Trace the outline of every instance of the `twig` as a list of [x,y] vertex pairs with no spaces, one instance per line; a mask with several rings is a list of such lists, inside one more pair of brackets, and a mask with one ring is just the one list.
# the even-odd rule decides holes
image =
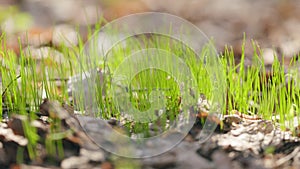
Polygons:
[[275,168],[279,167],[285,163],[290,160],[297,155],[300,149],[300,147],[296,147],[298,148],[295,148],[293,152],[283,158],[279,159],[276,163],[275,161],[275,165],[272,167]]

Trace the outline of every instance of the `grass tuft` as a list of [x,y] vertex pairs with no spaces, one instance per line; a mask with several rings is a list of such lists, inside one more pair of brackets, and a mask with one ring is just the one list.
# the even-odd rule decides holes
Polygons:
[[[84,55],[78,55],[84,48],[84,43],[80,38],[78,47],[69,48],[63,45],[59,50],[63,56],[60,61],[56,61],[53,55],[45,56],[39,60],[32,59],[32,55],[27,56],[23,51],[24,47],[20,46],[20,56],[6,48],[6,35],[2,34],[0,38],[0,53],[2,57],[1,74],[3,87],[1,100],[0,119],[5,111],[10,118],[13,114],[20,114],[28,116],[28,121],[23,123],[24,132],[29,141],[27,148],[31,159],[35,158],[35,147],[40,139],[35,128],[31,126],[30,122],[38,118],[36,114],[39,110],[39,106],[44,98],[54,99],[65,103],[74,105],[77,110],[83,112],[87,107],[85,97],[77,97],[75,101],[71,102],[66,81],[70,76],[87,73],[89,61],[84,59]],[[261,49],[253,42],[254,51],[251,65],[245,65],[245,43],[243,43],[240,63],[236,63],[234,53],[231,47],[226,47],[224,53],[218,57],[223,66],[218,69],[225,72],[226,80],[226,107],[222,113],[227,114],[236,111],[246,114],[260,116],[264,119],[272,120],[276,117],[282,129],[288,129],[295,133],[294,117],[300,117],[299,107],[300,103],[299,96],[298,69],[294,69],[299,62],[294,60],[290,64],[289,69],[276,58],[270,71],[264,66]],[[102,74],[101,80],[97,79],[97,87],[93,94],[93,107],[99,108],[93,112],[96,116],[106,119],[115,118],[123,122],[124,128],[127,129],[129,135],[141,134],[146,137],[151,136],[148,123],[140,123],[131,121],[129,117],[124,117],[124,112],[118,108],[120,101],[115,99],[117,86],[112,85],[112,76],[118,71],[118,67],[129,55],[139,51],[145,47],[160,49],[172,53],[185,61],[197,85],[195,93],[200,95],[191,96],[197,98],[204,94],[209,101],[213,101],[212,83],[205,64],[205,56],[209,55],[209,51],[203,50],[198,59],[191,49],[179,42],[164,37],[150,36],[140,36],[133,39],[128,39],[118,44],[109,52],[107,56],[113,56],[112,61],[98,58],[90,58],[99,70],[106,73]],[[157,131],[161,128],[166,131],[169,124],[176,119],[182,108],[180,86],[173,76],[161,70],[153,70],[147,69],[133,76],[128,83],[127,93],[129,94],[129,101],[135,109],[144,112],[151,109],[151,105],[159,109],[160,103],[155,105],[151,102],[152,97],[164,97],[166,108],[165,113],[157,120],[151,121]],[[47,143],[47,150],[53,153],[51,146],[63,146],[59,139],[63,139],[65,134],[60,134],[59,130],[51,129],[53,138],[49,139]],[[87,86],[79,85],[77,90],[86,88]],[[130,73],[131,68],[121,70]],[[59,155],[63,157],[63,152],[59,150]],[[83,81],[82,77],[79,76],[79,81]],[[57,87],[58,80],[61,85]],[[154,119],[150,116],[145,118]],[[164,64],[171,66],[168,62]],[[160,59],[154,62],[159,63]],[[176,71],[169,67],[170,70]]]

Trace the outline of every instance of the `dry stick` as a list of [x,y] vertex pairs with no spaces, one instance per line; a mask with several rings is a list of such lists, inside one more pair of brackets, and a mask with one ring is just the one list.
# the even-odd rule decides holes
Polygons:
[[280,167],[282,165],[296,156],[300,150],[300,147],[296,147],[298,148],[295,148],[293,152],[283,158],[279,159],[275,164],[273,167],[274,168]]
[[5,94],[10,86],[11,85],[13,85],[11,84],[22,76],[20,75],[17,76],[17,77],[10,82],[4,90],[2,94],[2,99],[4,99]]

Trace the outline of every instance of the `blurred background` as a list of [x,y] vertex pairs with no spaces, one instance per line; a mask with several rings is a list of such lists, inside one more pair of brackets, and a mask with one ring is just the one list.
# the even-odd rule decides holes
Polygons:
[[[213,39],[219,52],[224,51],[224,46],[232,46],[237,57],[241,54],[241,47],[243,40],[244,32],[246,36],[246,56],[251,57],[252,51],[252,40],[259,45],[265,55],[264,58],[266,64],[271,64],[274,59],[272,49],[279,56],[285,55],[288,60],[300,53],[300,0],[217,0],[213,1],[209,0],[112,0],[0,0],[0,19],[1,31],[8,33],[8,47],[18,52],[18,45],[16,36],[23,35],[26,31],[30,43],[47,43],[53,40],[54,33],[53,31],[58,25],[61,32],[70,32],[70,27],[75,26],[80,27],[80,33],[82,37],[86,36],[85,28],[89,25],[93,26],[100,21],[102,16],[108,21],[115,19],[122,16],[134,13],[150,11],[166,12],[180,16],[190,21],[200,28],[205,34]],[[35,42],[37,38],[40,42]]]

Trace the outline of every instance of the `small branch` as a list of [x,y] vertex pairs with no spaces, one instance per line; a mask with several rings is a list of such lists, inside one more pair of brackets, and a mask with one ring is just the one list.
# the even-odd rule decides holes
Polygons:
[[272,167],[275,168],[280,167],[282,165],[293,158],[297,155],[300,149],[300,147],[296,147],[298,148],[295,148],[293,152],[283,158],[279,159],[276,163],[275,161],[275,165]]

